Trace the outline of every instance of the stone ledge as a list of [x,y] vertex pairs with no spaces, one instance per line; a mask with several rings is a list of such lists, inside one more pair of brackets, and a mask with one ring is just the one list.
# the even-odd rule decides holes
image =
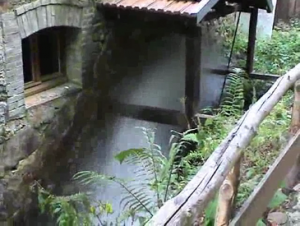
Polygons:
[[81,88],[77,85],[73,83],[67,82],[69,83],[66,83],[48,90],[42,92],[25,98],[25,103],[26,109],[29,109],[36,106],[41,105],[54,100],[58,98],[62,97],[81,91]]

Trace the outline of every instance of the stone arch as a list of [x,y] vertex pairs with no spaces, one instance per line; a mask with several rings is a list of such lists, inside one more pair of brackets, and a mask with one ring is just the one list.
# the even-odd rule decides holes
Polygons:
[[22,39],[27,37],[42,29],[61,26],[78,28],[82,28],[82,22],[83,6],[79,4],[71,3],[76,1],[64,0],[38,0],[19,7],[15,9],[15,14],[17,19],[17,23],[19,28],[20,35]]

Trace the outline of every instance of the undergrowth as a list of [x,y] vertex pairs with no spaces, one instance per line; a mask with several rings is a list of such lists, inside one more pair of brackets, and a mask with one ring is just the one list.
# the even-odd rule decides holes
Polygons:
[[[148,146],[144,148],[125,150],[114,157],[121,164],[128,164],[136,166],[135,178],[131,179],[118,178],[113,175],[103,175],[96,172],[85,171],[77,173],[73,178],[87,185],[96,183],[100,186],[107,182],[117,185],[124,191],[121,202],[122,212],[116,222],[106,222],[102,219],[103,211],[95,215],[95,207],[88,202],[79,210],[74,203],[81,203],[85,200],[69,201],[55,196],[40,189],[44,198],[40,198],[40,203],[42,210],[48,210],[57,220],[61,226],[78,225],[71,222],[86,222],[92,226],[92,217],[98,219],[98,225],[125,225],[125,222],[139,222],[140,225],[144,225],[166,201],[180,192],[201,167],[215,149],[227,135],[244,112],[245,98],[245,92],[252,92],[252,103],[256,102],[260,89],[266,84],[248,79],[243,72],[229,74],[224,97],[219,110],[204,109],[214,114],[215,118],[206,120],[204,124],[199,124],[197,132],[188,130],[184,133],[172,132],[169,155],[168,159],[163,155],[160,146],[155,143],[155,134],[153,130],[144,128],[142,130],[148,142]],[[287,139],[286,135],[289,127],[291,116],[290,108],[292,101],[292,92],[288,92],[259,127],[258,133],[246,150],[243,157],[241,173],[241,181],[237,198],[237,206],[241,205],[249,195],[277,156]],[[299,63],[300,51],[299,23],[294,21],[289,25],[281,25],[275,29],[271,40],[258,40],[256,49],[255,68],[258,72],[277,74],[283,74],[294,66]],[[235,55],[232,62],[237,66],[244,66],[247,40],[244,34],[238,33],[234,50]],[[224,37],[224,46],[226,50],[230,49],[234,27],[231,23],[225,24],[218,30]],[[203,225],[213,225],[217,198],[215,198],[205,209]],[[269,205],[271,209],[277,208],[287,197],[278,191]],[[108,203],[104,209],[106,214],[110,214],[114,211]],[[187,156],[182,154],[188,150]]]

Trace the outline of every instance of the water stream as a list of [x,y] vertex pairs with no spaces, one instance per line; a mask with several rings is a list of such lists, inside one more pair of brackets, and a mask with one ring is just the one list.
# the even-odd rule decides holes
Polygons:
[[[139,44],[139,48],[135,48],[136,43],[134,39],[124,42],[124,37],[120,37],[119,47],[121,54],[116,62],[115,71],[116,76],[122,78],[114,85],[109,95],[114,98],[124,103],[153,106],[176,110],[181,110],[182,106],[179,99],[184,96],[185,50],[184,37],[177,35],[170,35],[164,37],[156,38],[150,42]],[[125,165],[121,165],[112,157],[119,152],[131,148],[145,147],[147,143],[142,133],[137,127],[156,128],[156,143],[162,146],[163,153],[168,155],[168,145],[171,129],[179,131],[182,129],[175,126],[166,125],[123,117],[109,113],[103,113],[101,110],[101,104],[99,102],[98,111],[94,116],[82,129],[81,134],[78,140],[74,140],[74,146],[69,150],[65,150],[66,154],[66,160],[62,160],[61,165],[55,179],[56,190],[63,194],[69,194],[77,190],[76,185],[70,179],[74,173],[84,170],[91,170],[124,178],[128,178],[132,177],[133,168]],[[218,68],[223,62],[222,54],[219,48],[215,46],[214,41],[209,33],[205,31],[202,46],[203,63],[201,86],[201,107],[215,104],[218,100],[224,77],[211,74],[209,68]],[[121,188],[117,186],[98,186],[92,189],[97,199],[104,200],[111,202],[116,213],[119,211],[119,202],[122,197],[121,192]],[[41,219],[39,224],[35,221],[36,225],[46,225],[45,219]],[[48,225],[55,225],[53,222]]]

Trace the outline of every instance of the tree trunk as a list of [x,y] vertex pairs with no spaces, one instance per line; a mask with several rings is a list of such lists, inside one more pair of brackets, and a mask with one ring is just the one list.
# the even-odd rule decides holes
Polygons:
[[187,185],[177,196],[166,202],[147,224],[152,226],[171,225],[169,226],[199,225],[198,220],[202,214],[207,204],[213,197],[216,191],[221,185],[227,175],[241,155],[243,150],[247,147],[256,133],[259,126],[263,120],[270,112],[286,92],[296,81],[300,79],[300,64],[299,64],[276,81],[266,94],[255,103],[243,116],[237,124],[235,128],[231,131],[227,137],[210,156],[201,169]]

